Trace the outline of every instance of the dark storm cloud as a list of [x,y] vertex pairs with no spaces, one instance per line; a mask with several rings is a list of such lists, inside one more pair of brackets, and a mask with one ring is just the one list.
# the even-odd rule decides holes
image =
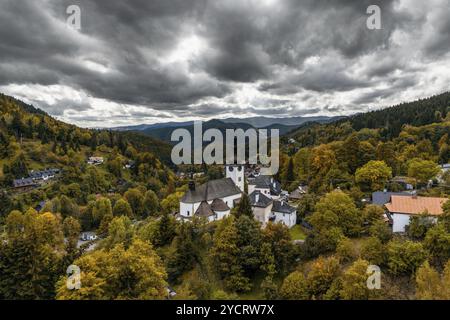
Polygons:
[[[139,117],[211,117],[225,113],[238,114],[293,115],[353,110],[356,104],[368,104],[392,98],[398,90],[405,90],[418,85],[428,63],[448,57],[450,46],[450,32],[449,7],[445,0],[435,0],[430,6],[418,0],[353,1],[305,0],[234,0],[220,1],[198,0],[142,0],[126,1],[92,0],[64,1],[0,0],[0,85],[58,85],[82,92],[87,96],[111,102],[148,108],[149,112],[134,110],[124,114],[132,119]],[[52,103],[38,97],[28,96],[53,115],[63,115],[65,110],[88,112],[92,106],[86,101],[78,102],[69,96]],[[382,30],[369,30],[366,26],[368,5],[379,5],[382,13]],[[81,29],[78,33],[66,25],[66,7],[73,4],[81,7]],[[343,97],[348,101],[333,102],[328,99]],[[78,115],[87,121],[92,121],[87,115]]]
[[410,77],[404,77],[406,78],[395,79],[388,81],[389,85],[388,87],[381,89],[376,89],[364,94],[353,101],[354,105],[363,104],[368,104],[376,101],[380,99],[384,99],[389,97],[393,95],[417,84],[417,79]]
[[33,102],[39,104],[39,107],[48,113],[55,116],[62,116],[66,112],[72,111],[77,113],[81,111],[85,111],[91,109],[91,106],[88,101],[84,100],[78,100],[63,98],[65,99],[58,100],[50,104],[44,100],[40,99],[35,99]]

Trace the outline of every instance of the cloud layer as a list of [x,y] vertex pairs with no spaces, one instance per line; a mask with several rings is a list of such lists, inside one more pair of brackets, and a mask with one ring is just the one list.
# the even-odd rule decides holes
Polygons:
[[[35,104],[55,116],[85,126],[107,126],[171,120],[255,115],[278,116],[347,114],[447,91],[450,78],[450,3],[446,0],[338,1],[316,0],[236,0],[218,1],[196,0],[142,0],[128,1],[90,0],[0,1],[0,90]],[[381,30],[369,30],[366,26],[368,6],[374,4],[381,8]],[[75,30],[67,25],[66,8],[74,3],[81,8],[81,30]]]

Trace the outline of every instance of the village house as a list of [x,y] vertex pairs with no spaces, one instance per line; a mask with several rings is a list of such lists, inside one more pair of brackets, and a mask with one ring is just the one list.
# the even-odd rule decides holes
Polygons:
[[300,186],[290,193],[288,197],[290,201],[299,201],[304,195],[308,193],[308,186],[300,185]]
[[135,164],[135,161],[131,160],[127,162],[123,167],[125,169],[130,169],[134,168]]
[[93,156],[88,158],[87,163],[91,165],[98,165],[103,164],[104,160],[103,157],[97,157]]
[[33,170],[29,173],[29,177],[36,181],[47,181],[47,180],[55,178],[56,175],[60,173],[60,170],[55,168],[52,168],[48,169],[35,171]]
[[32,178],[20,178],[22,179],[17,179],[13,180],[13,187],[15,191],[26,191],[32,189],[38,185]]
[[275,223],[280,222],[284,224],[290,228],[296,225],[297,213],[295,208],[289,205],[284,201],[274,200],[260,191],[256,190],[249,195],[250,201],[255,219],[265,225],[270,221]]
[[389,192],[386,190],[382,191],[377,191],[372,193],[372,198],[371,203],[376,205],[383,206],[391,200],[391,196],[395,195],[398,196],[412,196],[414,192]]
[[448,200],[447,198],[429,197],[424,197],[413,195],[409,196],[399,195],[392,195],[389,202],[385,204],[388,214],[392,220],[392,226],[393,232],[406,232],[406,226],[409,225],[411,216],[420,215],[420,214],[427,213],[433,221],[436,221],[438,216],[443,213],[442,205]]
[[250,194],[255,191],[259,191],[263,194],[273,199],[279,199],[282,193],[281,184],[273,178],[273,176],[264,175],[260,175],[248,182],[248,193]]

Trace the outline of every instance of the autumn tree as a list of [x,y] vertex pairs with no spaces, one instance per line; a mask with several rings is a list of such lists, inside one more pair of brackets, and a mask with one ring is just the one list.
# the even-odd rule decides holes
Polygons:
[[242,268],[239,263],[239,251],[238,242],[239,238],[238,231],[235,224],[235,218],[231,216],[220,221],[219,225],[214,233],[213,246],[210,251],[210,254],[214,265],[220,277],[224,282],[226,288],[233,291],[246,291],[250,289],[250,284],[249,279],[244,276]]
[[416,158],[408,161],[408,176],[415,179],[419,183],[426,184],[429,180],[433,178],[440,172],[440,168],[435,162],[428,160],[424,160]]
[[115,204],[113,210],[113,215],[116,216],[124,216],[131,217],[133,216],[133,212],[131,207],[129,203],[124,199],[119,199]]
[[132,209],[135,216],[140,217],[143,215],[144,209],[144,197],[140,190],[137,188],[127,190],[124,194],[124,197],[130,205]]
[[333,281],[340,273],[340,268],[339,259],[335,257],[331,257],[325,258],[321,256],[312,263],[310,272],[309,272],[307,277],[308,289],[309,293],[315,298],[320,299],[328,290],[330,288]]
[[144,196],[143,204],[144,208],[144,215],[147,216],[157,216],[160,210],[159,200],[155,192],[151,190],[147,190]]
[[111,248],[118,244],[122,244],[126,249],[131,244],[134,234],[133,227],[131,221],[128,216],[120,216],[118,217],[114,217],[110,222],[108,226],[108,235],[104,242],[104,246],[107,248]]
[[62,227],[59,218],[51,213],[39,214],[31,208],[24,214],[18,211],[13,211],[7,216],[5,226],[6,238],[0,242],[0,296],[5,299],[52,299],[55,293],[54,289],[58,276],[62,271],[64,252],[64,240]]
[[239,248],[239,255],[238,262],[242,268],[246,276],[251,277],[260,266],[262,238],[261,229],[260,224],[252,217],[241,215],[236,221],[236,225],[238,237],[237,244]]
[[384,262],[385,258],[385,249],[381,240],[375,237],[368,237],[364,242],[361,247],[361,257],[365,260],[371,263],[371,264],[380,265]]
[[290,300],[306,300],[310,298],[308,290],[308,285],[304,275],[300,271],[295,271],[287,276],[284,280],[280,289],[280,294],[283,299]]
[[277,273],[282,274],[288,271],[288,270],[291,265],[294,258],[294,247],[288,227],[281,223],[276,223],[269,222],[263,230],[262,234],[263,236],[263,241],[270,244],[272,248],[272,252],[274,256],[276,267]]
[[342,288],[340,292],[341,298],[345,300],[365,300],[369,299],[370,295],[370,291],[367,286],[367,271],[369,264],[366,260],[358,259],[343,273],[341,282]]
[[127,249],[120,243],[110,250],[103,249],[94,251],[82,256],[73,263],[81,268],[81,288],[77,290],[69,290],[66,285],[67,277],[61,277],[57,284],[57,294],[56,298],[62,300],[86,300],[137,299],[141,300],[148,299],[163,299],[167,296],[166,289],[166,274],[162,261],[150,245],[136,238]]
[[325,232],[334,227],[340,228],[345,235],[350,236],[355,236],[360,233],[362,226],[362,216],[351,198],[346,194],[341,191],[334,191],[324,196],[316,205],[314,214],[309,218],[309,222],[320,232],[322,230]]
[[168,270],[169,278],[172,282],[176,280],[185,272],[192,269],[197,258],[196,248],[194,243],[195,239],[195,233],[194,226],[191,222],[185,223],[181,223],[178,227],[177,235],[174,239],[173,246],[174,252],[169,257],[167,265],[168,265]]
[[443,224],[438,223],[434,226],[428,230],[423,241],[424,248],[429,252],[431,256],[437,264],[442,265],[450,258],[450,234],[445,228]]
[[407,240],[406,241],[398,240],[391,240],[387,246],[387,264],[389,269],[391,273],[395,275],[404,274],[410,274],[415,272],[422,264],[427,258],[427,254],[422,244],[420,243]]
[[372,191],[381,190],[385,187],[388,181],[392,176],[392,170],[388,167],[384,161],[370,161],[361,167],[356,170],[355,179],[357,183],[361,185],[362,190]]
[[415,277],[416,285],[416,298],[420,300],[430,300],[441,299],[444,291],[442,285],[440,276],[438,272],[426,261],[418,270]]

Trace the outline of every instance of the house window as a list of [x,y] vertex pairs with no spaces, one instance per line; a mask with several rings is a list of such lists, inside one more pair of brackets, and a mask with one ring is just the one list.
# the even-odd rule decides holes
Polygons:
[[187,212],[188,217],[190,214],[189,209]]
[[240,176],[238,179],[238,180],[240,183],[242,179],[241,178]]

